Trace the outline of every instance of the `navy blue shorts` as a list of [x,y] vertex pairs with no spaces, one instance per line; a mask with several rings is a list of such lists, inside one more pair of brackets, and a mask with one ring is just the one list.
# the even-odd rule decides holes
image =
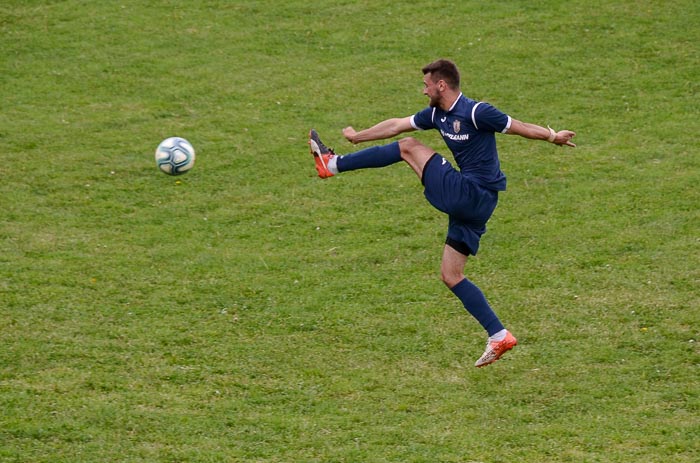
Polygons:
[[422,182],[424,186],[424,195],[431,205],[449,216],[449,223],[446,244],[465,255],[476,255],[481,237],[486,231],[486,224],[496,207],[498,199],[498,192],[482,187],[469,178],[464,176],[457,170],[444,158],[436,153],[428,161],[424,167]]

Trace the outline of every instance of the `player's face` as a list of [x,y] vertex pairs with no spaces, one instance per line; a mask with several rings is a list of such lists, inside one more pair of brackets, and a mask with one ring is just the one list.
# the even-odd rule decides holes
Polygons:
[[424,80],[423,78],[424,85],[423,94],[429,97],[429,105],[432,107],[439,107],[441,100],[441,82],[442,82],[444,86],[444,81],[442,81],[433,82],[431,73],[429,73],[424,75]]

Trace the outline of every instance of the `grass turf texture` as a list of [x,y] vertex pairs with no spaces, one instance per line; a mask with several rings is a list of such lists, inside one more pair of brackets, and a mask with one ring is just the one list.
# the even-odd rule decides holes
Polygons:
[[[697,117],[699,11],[695,2],[538,2],[272,2],[8,1],[0,5],[0,205],[0,461],[5,462],[292,462],[694,462],[700,458],[698,407],[698,203],[699,160],[693,125]],[[454,59],[462,69],[465,94],[489,101],[518,119],[578,131],[575,151],[500,135],[499,146],[509,185],[468,272],[522,343],[503,360],[481,371],[471,366],[483,349],[484,334],[437,278],[446,220],[423,201],[419,184],[407,166],[348,174],[326,181],[317,180],[305,142],[310,126],[341,153],[353,149],[339,134],[345,124],[363,128],[384,118],[409,115],[426,105],[419,68],[439,56]],[[187,137],[198,151],[194,171],[176,179],[157,172],[152,153],[162,138]],[[444,153],[436,132],[416,135]]]

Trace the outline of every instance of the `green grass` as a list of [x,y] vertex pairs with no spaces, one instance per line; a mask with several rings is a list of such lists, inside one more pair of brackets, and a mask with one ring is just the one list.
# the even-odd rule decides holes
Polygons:
[[[0,462],[668,462],[691,463],[700,459],[698,404],[700,161],[695,135],[698,112],[700,11],[694,2],[478,2],[182,1],[158,2],[6,1],[0,7]],[[577,131],[575,151],[501,135],[500,156],[509,181],[477,257],[466,268],[521,343],[501,361],[481,371],[471,366],[483,349],[484,333],[439,281],[439,260],[447,221],[423,200],[419,183],[406,165],[343,175],[327,181],[317,179],[306,150],[306,133],[313,125],[341,153],[352,149],[339,132],[346,124],[362,128],[389,117],[409,115],[424,107],[420,68],[437,57],[450,57],[461,67],[465,94],[489,101],[518,119]],[[177,180],[157,172],[152,154],[161,139],[175,135],[189,139],[198,151],[194,170]],[[415,135],[444,153],[437,133]]]

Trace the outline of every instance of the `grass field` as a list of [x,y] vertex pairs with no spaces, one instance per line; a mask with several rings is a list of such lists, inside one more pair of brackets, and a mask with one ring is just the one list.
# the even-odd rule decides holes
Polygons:
[[[700,9],[695,1],[488,2],[300,1],[4,1],[0,12],[0,462],[677,462],[700,462],[700,212],[700,153],[695,139],[700,108]],[[307,151],[306,134],[312,126],[340,153],[354,149],[340,134],[347,124],[361,129],[386,118],[413,114],[425,106],[420,67],[439,57],[451,58],[461,67],[465,95],[490,102],[517,119],[577,131],[575,150],[500,135],[501,162],[509,181],[477,257],[466,268],[521,344],[501,361],[480,371],[472,365],[483,349],[485,335],[439,280],[439,261],[447,220],[424,202],[419,182],[405,164],[318,180]],[[194,171],[176,179],[157,172],[152,154],[161,139],[175,135],[189,139],[198,151]],[[415,135],[444,153],[437,132]]]

